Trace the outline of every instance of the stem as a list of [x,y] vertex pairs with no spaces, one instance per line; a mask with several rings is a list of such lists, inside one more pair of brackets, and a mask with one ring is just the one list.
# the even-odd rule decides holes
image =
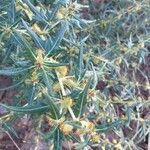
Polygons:
[[68,110],[73,120],[77,120],[77,119],[74,114],[71,108],[72,107],[68,107]]
[[6,131],[1,128],[0,129],[1,130],[6,133],[14,144],[18,150],[21,150],[17,144],[13,139],[9,133],[9,132]]
[[58,72],[56,72],[60,86],[62,93],[63,96],[66,96],[66,94],[62,80],[59,76]]

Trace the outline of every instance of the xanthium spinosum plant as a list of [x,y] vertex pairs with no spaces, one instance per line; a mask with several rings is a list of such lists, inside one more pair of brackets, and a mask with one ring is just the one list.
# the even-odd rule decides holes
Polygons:
[[[26,115],[35,122],[33,127],[39,139],[47,141],[50,149],[59,150],[63,149],[64,142],[70,142],[70,148],[88,150],[89,148],[106,149],[141,149],[138,144],[144,140],[150,131],[150,126],[149,117],[143,119],[140,114],[143,109],[148,109],[150,103],[149,99],[138,95],[137,90],[140,94],[140,88],[142,87],[149,92],[150,88],[149,79],[149,75],[142,73],[140,66],[142,63],[146,64],[146,58],[149,54],[147,47],[149,44],[150,19],[149,21],[148,16],[150,6],[148,1],[134,1],[130,0],[126,1],[120,0],[100,1],[99,4],[91,0],[86,1],[68,0],[10,0],[0,1],[0,75],[4,76],[8,76],[14,80],[12,86],[0,88],[0,91],[11,90],[16,90],[17,92],[13,99],[13,103],[10,105],[6,103],[0,103],[0,108],[7,110],[7,115],[3,115],[0,119],[1,128],[16,136],[18,135],[12,125],[14,121]],[[144,79],[144,84],[140,83],[136,78],[136,72],[140,72]],[[129,136],[124,133],[124,129],[128,130],[132,128],[132,123],[136,125]],[[132,70],[132,80],[128,73],[128,69]],[[46,131],[43,131],[46,125],[50,128]]]

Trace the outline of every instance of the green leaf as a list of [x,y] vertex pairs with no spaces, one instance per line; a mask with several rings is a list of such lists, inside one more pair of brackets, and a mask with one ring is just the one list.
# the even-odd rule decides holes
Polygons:
[[28,65],[32,63],[31,62],[26,60],[27,61],[16,61],[15,64],[16,65],[20,67],[25,67],[30,66]]
[[12,126],[13,125],[11,125],[7,123],[3,123],[2,126],[3,130],[4,129],[9,133],[14,135],[18,138],[17,132],[16,132]]
[[[4,87],[4,88],[0,88],[0,91],[10,90],[10,89],[13,89],[17,87],[24,82],[24,80],[21,80],[21,81],[15,84],[7,87]],[[0,87],[1,87],[1,86]]]
[[82,45],[79,52],[79,55],[78,60],[79,58],[78,63],[78,71],[77,69],[78,73],[78,77],[80,80],[82,73],[82,72],[84,68],[83,59],[83,45]]
[[46,51],[47,52],[48,52],[50,48],[51,48],[53,44],[53,40],[51,36],[49,36],[44,42],[44,48]]
[[52,20],[55,16],[57,12],[61,5],[58,3],[54,3],[51,11],[48,11],[48,20]]
[[[5,55],[2,61],[2,64],[5,64],[5,61],[8,60],[12,52],[12,50],[13,52],[17,45],[15,44],[17,43],[15,43],[13,38],[11,34],[10,37],[8,41],[7,40],[6,48]],[[10,43],[11,43],[11,44],[10,45]]]
[[45,93],[45,97],[46,97],[49,103],[49,106],[50,110],[49,108],[50,116],[50,117],[56,120],[60,119],[61,117],[60,112],[59,114],[59,110],[57,106],[52,99],[47,93]]
[[69,135],[65,135],[65,137],[67,140],[71,140],[76,142],[79,143],[80,143],[80,139],[77,138],[79,137],[77,137],[72,134],[67,134]]
[[115,121],[111,123],[104,124],[98,125],[96,125],[96,131],[103,132],[104,132],[110,129],[118,126],[122,124],[122,121],[120,120],[116,120],[118,121]]
[[55,133],[54,134],[54,150],[62,150],[62,147],[63,135],[59,129],[56,129]]
[[70,0],[59,0],[58,4],[59,3],[63,5],[65,5],[69,4]]
[[66,31],[68,27],[68,22],[66,21],[62,21],[61,24],[60,31],[59,29],[58,33],[56,37],[56,39],[53,44],[53,45],[48,52],[47,56],[50,55],[50,54],[54,49],[58,47],[63,38]]
[[12,33],[13,38],[17,41],[19,45],[24,47],[25,48],[26,47],[30,52],[35,59],[36,59],[36,57],[32,50],[32,47],[31,46],[27,41],[20,33],[16,31],[17,32]]
[[127,120],[125,122],[126,126],[129,126],[131,121],[131,115],[133,110],[129,107],[130,108],[126,108],[128,109],[124,112],[126,112]]
[[8,11],[9,13],[9,17],[11,21],[12,24],[13,22],[14,24],[16,11],[15,6],[15,0],[11,0],[10,11]]
[[20,113],[36,113],[48,111],[50,107],[48,107],[50,106],[43,103],[40,103],[28,106],[23,107],[11,106],[10,106],[0,103],[0,106],[2,106],[7,109],[11,111],[17,112]]
[[91,82],[91,78],[89,81],[82,92],[80,92],[78,98],[76,99],[76,103],[74,108],[74,112],[77,117],[80,118],[83,113],[84,110],[86,106],[87,100],[88,90],[90,86]]
[[57,63],[45,62],[45,66],[52,67],[57,67],[70,65],[67,63]]
[[26,72],[30,69],[34,67],[35,66],[32,66],[28,68],[18,68],[8,67],[4,69],[0,70],[0,75],[13,76],[25,73]]
[[45,69],[43,68],[42,67],[43,75],[44,76],[42,76],[45,84],[47,88],[49,93],[50,93],[51,96],[52,94],[52,81],[49,77]]
[[88,144],[89,143],[89,139],[86,139],[85,141],[76,145],[75,148],[76,150],[80,150],[85,148]]
[[42,22],[43,20],[46,24],[50,24],[47,22],[47,18],[44,14],[44,13],[38,10],[37,9],[29,0],[23,0],[30,8],[32,10],[38,19],[39,18]]
[[25,28],[28,32],[29,34],[33,39],[35,43],[38,47],[39,48],[43,49],[44,51],[43,43],[42,39],[38,37],[38,35],[34,32],[32,31],[30,27],[29,28],[27,24],[22,18],[22,22]]
[[34,83],[30,89],[29,88],[29,92],[28,103],[31,104],[32,104],[33,100],[34,100],[34,96],[36,91],[36,85]]
[[81,45],[78,58],[76,63],[75,66],[76,66],[75,73],[75,77],[80,81],[84,76],[86,72],[88,66],[88,62],[87,61],[85,65],[84,66],[83,57],[83,44],[81,41]]

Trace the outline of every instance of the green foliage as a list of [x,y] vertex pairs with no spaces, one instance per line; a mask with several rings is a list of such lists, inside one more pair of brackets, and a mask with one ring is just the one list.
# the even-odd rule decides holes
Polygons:
[[[139,1],[137,0],[120,0],[100,1],[97,5],[95,1],[89,0],[84,2],[79,0],[78,1],[64,0],[10,0],[0,1],[0,75],[5,76],[10,76],[13,80],[13,84],[9,87],[1,88],[0,91],[8,90],[17,88],[18,95],[14,97],[11,105],[0,103],[0,106],[8,111],[8,115],[0,117],[0,122],[2,128],[8,132],[17,136],[15,129],[11,126],[15,120],[26,114],[36,123],[33,127],[41,139],[45,139],[50,147],[55,150],[61,150],[65,141],[69,141],[73,143],[72,149],[86,149],[90,148],[105,149],[142,149],[138,146],[146,137],[150,130],[149,116],[144,118],[142,116],[144,109],[148,109],[150,104],[150,83],[149,60],[150,50],[150,20],[149,16],[150,10],[150,4],[148,0]],[[45,121],[46,118],[51,129],[44,134],[40,120]],[[129,135],[124,134],[124,129],[133,130]],[[111,135],[115,143],[107,138]],[[141,88],[145,90],[145,96],[142,92]],[[135,125],[134,129],[131,125]],[[113,132],[113,137],[110,132]]]
[[91,81],[89,81],[85,87],[84,90],[79,93],[77,93],[77,97],[78,96],[75,103],[76,103],[75,106],[74,111],[75,115],[79,118],[81,118],[82,115],[85,107],[86,107],[87,102],[87,98],[89,87],[91,83]]

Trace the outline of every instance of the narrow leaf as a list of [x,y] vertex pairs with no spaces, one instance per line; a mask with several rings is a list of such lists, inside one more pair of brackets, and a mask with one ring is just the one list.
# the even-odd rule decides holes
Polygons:
[[57,67],[70,65],[67,63],[57,63],[45,62],[45,66],[52,67]]
[[56,48],[58,47],[63,38],[66,31],[68,27],[68,22],[66,21],[62,21],[61,23],[61,27],[57,35],[55,42],[54,42],[52,47],[51,48],[48,52],[47,56]]
[[78,68],[78,74],[79,80],[81,78],[83,67],[84,69],[83,60],[83,46],[82,44],[79,52]]
[[30,52],[35,59],[36,59],[35,55],[32,51],[32,48],[27,41],[20,33],[16,31],[15,33],[12,33],[13,37],[18,43],[19,45],[20,43],[20,46],[26,47]]
[[91,82],[91,78],[89,81],[82,92],[80,93],[79,94],[78,98],[77,98],[75,107],[74,108],[74,112],[77,117],[80,118],[83,113],[84,110],[86,106],[87,100],[88,90],[90,86]]
[[84,66],[83,59],[83,43],[82,43],[80,48],[79,55],[79,56],[76,63],[77,65],[76,66],[75,75],[78,80],[81,80],[84,76],[86,72],[88,65],[88,61]]
[[49,107],[49,105],[44,104],[40,103],[42,104],[35,104],[30,106],[20,107],[14,106],[10,106],[0,103],[0,106],[2,106],[7,109],[11,111],[14,111],[20,113],[35,113],[48,111]]
[[34,67],[32,66],[28,68],[16,68],[10,67],[0,70],[0,75],[13,76],[21,74],[27,71],[32,68]]
[[[17,87],[25,81],[23,80],[21,80],[21,81],[13,85],[6,87],[0,88],[0,91],[3,91],[13,89]],[[0,85],[0,87],[1,87],[1,86]]]
[[30,35],[33,39],[36,45],[40,48],[44,50],[43,45],[42,45],[43,43],[42,39],[39,38],[36,33],[31,30],[31,29],[23,19],[22,18],[22,22],[24,26]]
[[118,126],[122,124],[122,121],[120,120],[119,120],[112,122],[113,123],[99,125],[96,126],[96,131],[104,132],[110,129]]
[[57,3],[58,4],[53,4],[52,10],[48,12],[48,19],[51,20],[54,18],[57,12],[61,5]]
[[88,144],[89,143],[89,139],[86,139],[85,141],[76,145],[75,148],[76,150],[80,150],[85,148]]
[[54,150],[62,150],[62,144],[63,136],[59,129],[56,129],[55,133],[54,134]]
[[15,19],[15,12],[16,14],[15,5],[15,0],[11,0],[10,5],[8,12],[9,13],[7,13],[11,23],[14,23]]
[[50,93],[51,96],[52,94],[52,82],[47,73],[45,69],[43,68],[42,67],[43,72],[43,76],[42,76],[45,84],[47,88],[49,93]]
[[47,18],[44,14],[44,13],[38,11],[36,7],[28,0],[23,0],[30,8],[37,16],[39,18],[47,24],[49,22],[45,21],[47,20]]
[[47,99],[49,103],[49,109],[50,107],[49,111],[51,115],[50,117],[56,120],[60,119],[61,117],[60,112],[59,114],[59,110],[57,106],[49,95],[46,93],[45,96]]
[[15,130],[12,126],[13,125],[11,125],[7,123],[3,123],[2,125],[3,129],[4,129],[9,133],[14,135],[18,138],[17,132]]

